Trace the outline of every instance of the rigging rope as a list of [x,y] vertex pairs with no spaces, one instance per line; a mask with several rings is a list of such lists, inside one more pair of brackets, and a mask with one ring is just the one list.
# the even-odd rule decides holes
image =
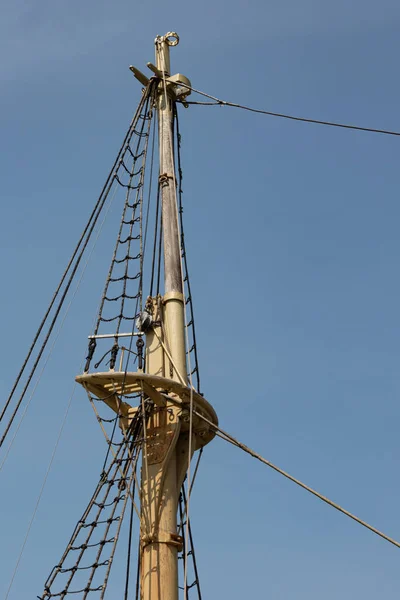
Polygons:
[[[86,261],[75,289],[72,297],[68,305],[57,333],[43,367],[30,396],[13,437],[7,449],[6,453],[0,466],[1,471],[7,459],[12,446],[14,442],[35,392],[60,334],[73,301],[81,284],[89,262],[94,251],[101,233],[108,214],[115,198],[115,190],[110,201],[97,233],[96,237]],[[7,599],[12,588],[13,583],[29,537],[31,529],[37,513],[52,466],[65,425],[72,401],[76,388],[76,383],[75,381],[67,406],[66,410],[53,451],[34,510],[25,535],[9,586],[5,600]]]
[[[102,471],[104,471],[110,452],[116,460],[116,454],[113,448],[114,443],[113,438],[115,432],[115,426],[119,419],[119,413],[114,419],[108,420],[104,419],[100,417],[95,405],[94,401],[99,399],[94,397],[86,390],[92,407],[95,413],[96,417],[107,443],[108,447]],[[103,424],[106,421],[113,422],[114,425],[111,440],[107,434]],[[123,431],[123,443],[129,444],[131,440],[127,434],[127,432]],[[138,516],[140,519],[140,514],[133,497],[131,499],[133,508],[135,509]],[[128,452],[130,458],[132,458],[131,454]],[[136,482],[136,475],[135,480]]]
[[127,559],[126,570],[125,589],[124,596],[124,600],[129,600],[129,592],[130,570],[131,561],[132,539],[133,524],[134,512],[134,506],[132,501],[131,506],[129,523],[128,544]]
[[72,304],[80,287],[88,265],[96,246],[115,196],[115,192],[111,199],[99,228],[95,240],[84,265],[79,279],[62,319],[60,326],[56,334],[48,354],[30,395],[13,436],[8,446],[5,454],[0,466],[0,471],[1,471],[8,458],[11,448],[17,436],[26,414],[35,393],[58,340]]
[[[122,319],[125,318],[123,314],[123,304],[126,297],[136,300],[132,327],[129,346],[127,350],[127,357],[124,372],[121,395],[123,395],[126,377],[131,356],[135,357],[133,363],[134,365],[139,356],[141,336],[137,340],[138,353],[132,352],[133,337],[136,324],[135,320],[138,315],[138,308],[143,311],[143,265],[146,249],[149,214],[149,207],[151,198],[149,192],[145,224],[143,237],[143,187],[147,164],[146,162],[151,128],[153,121],[153,110],[155,94],[155,86],[151,83],[147,100],[143,108],[142,121],[142,126],[138,134],[139,138],[134,152],[130,151],[133,162],[131,173],[135,173],[134,166],[138,158],[142,158],[142,165],[135,175],[140,174],[141,186],[131,186],[132,178],[129,187],[137,187],[136,197],[133,204],[129,204],[130,194],[130,189],[127,193],[118,235],[99,310],[97,324],[95,328],[95,335],[99,330],[100,322],[118,320],[117,328],[115,333],[118,334]],[[139,240],[140,250],[136,258],[140,260],[139,272],[133,278],[128,274],[129,262],[129,248],[122,260],[117,260],[118,249],[121,243],[125,243],[126,240],[121,240],[123,225],[130,225],[128,236],[129,240]],[[108,299],[107,295],[110,282],[120,281],[123,280],[123,294],[118,298],[122,298],[119,316],[109,319],[103,317],[104,302]],[[105,461],[106,462],[115,437],[118,420],[121,415],[118,407],[118,413],[113,421],[114,422],[110,440],[108,440],[108,450]],[[126,284],[128,280],[138,280],[137,294],[130,296],[126,293]],[[125,262],[125,269],[123,277],[117,278],[112,278],[115,266]],[[113,369],[119,348],[116,336],[114,346],[105,353],[112,353],[113,363],[109,367]],[[152,180],[154,152],[154,140],[155,128],[153,128],[150,177],[150,184]],[[85,370],[87,371],[96,346],[89,343],[89,350]],[[132,235],[132,224],[139,222],[139,233],[136,237]],[[131,208],[133,212],[132,218],[127,222],[126,217],[127,208]],[[140,216],[135,218],[136,210],[139,206]],[[127,441],[126,432],[123,432],[124,441]],[[145,146],[140,150],[142,142]],[[147,121],[146,131],[144,128]],[[144,345],[142,341],[140,348]],[[97,368],[99,362],[94,366]],[[134,397],[139,398],[140,394]]]
[[[190,496],[193,490],[194,485],[198,470],[202,456],[204,448],[205,447],[201,447],[200,451],[199,451],[197,460],[193,475],[191,479],[190,486],[188,493],[189,497]],[[183,515],[185,518],[187,511],[187,509],[186,498],[185,496],[185,501],[183,509]],[[181,529],[181,526],[178,527],[178,533]]]
[[23,389],[12,414],[0,440],[0,447],[2,446],[16,416],[46,347],[71,285],[91,237],[99,217],[102,211],[114,181],[117,175],[114,172],[115,167],[124,157],[127,151],[127,145],[135,131],[134,125],[140,114],[143,105],[148,97],[152,85],[150,83],[143,96],[120,149],[116,159],[97,202],[79,240],[68,265],[57,288],[52,300],[40,325],[8,398],[0,415],[0,421],[2,420],[9,406],[42,331],[45,325],[70,269],[72,269],[69,278],[56,308],[43,342],[40,348]]
[[2,420],[25,369],[44,326],[54,304],[57,296],[60,290],[78,252],[80,246],[88,230],[98,208],[100,204],[100,201],[109,183],[120,156],[123,147],[128,137],[132,125],[132,121],[125,137],[114,164],[107,178],[99,197],[84,229],[66,268],[54,293],[52,299],[35,335],[33,341],[16,379],[10,394],[0,415],[0,421]]
[[387,135],[396,136],[400,136],[400,132],[391,130],[380,129],[349,124],[345,124],[337,122],[320,120],[295,116],[287,114],[258,109],[251,107],[223,100],[204,92],[198,90],[179,81],[179,86],[185,87],[198,94],[213,100],[213,102],[200,102],[183,100],[182,103],[190,105],[223,106],[225,106],[237,108],[251,112],[290,120],[333,127],[360,131]]
[[[96,492],[84,516],[78,524],[73,537],[76,538],[80,530],[89,529],[89,535],[83,545],[73,548],[71,540],[61,561],[53,571],[46,583],[42,598],[64,597],[68,594],[81,593],[85,599],[90,592],[100,592],[103,599],[127,501],[131,494],[131,482],[127,485],[124,473],[119,478],[115,477],[123,464],[125,474],[131,462],[137,462],[141,445],[136,442],[138,431],[131,438],[131,430],[128,437],[124,431],[124,441],[116,444],[113,440],[119,414],[113,419],[103,419],[98,415],[100,426],[105,422],[114,422],[112,438],[108,442],[107,454],[101,478],[102,484],[110,484],[106,496],[116,482],[125,489],[123,506],[119,515],[115,517],[118,502],[122,501],[123,497],[109,503],[96,501],[100,488]],[[124,313],[125,300],[136,300],[135,317],[138,305],[142,306],[143,260],[145,251],[149,214],[150,192],[145,219],[145,233],[143,241],[143,192],[147,152],[154,100],[154,82],[151,82],[145,92],[120,151],[108,180],[110,182],[103,195],[98,202],[98,208],[88,227],[87,235],[83,237],[83,244],[78,250],[77,259],[72,262],[72,271],[55,315],[48,331],[47,336],[31,373],[32,377],[43,352],[89,240],[114,182],[118,183],[120,187],[127,188],[125,206],[122,222],[122,232],[128,226],[128,233],[123,238],[119,235],[119,244],[126,244],[123,258],[116,257],[115,263],[124,267],[124,276],[115,280],[122,280],[123,291],[120,295],[114,294],[115,298],[109,293],[102,302],[114,302],[120,300],[122,307],[120,311],[121,318],[117,317],[118,323],[116,333],[118,333]],[[91,571],[84,587],[75,584],[75,588],[83,588],[71,590],[69,586],[77,573],[86,570]],[[92,565],[80,566],[80,561],[87,548],[98,548],[97,555]],[[57,575],[57,582],[62,574],[67,574],[68,580],[65,587],[59,592],[54,592],[50,589]],[[97,526],[103,524],[106,528],[103,539],[93,544],[88,542]],[[43,486],[10,584],[11,588],[40,500],[44,485]],[[110,450],[114,456],[112,464],[117,465],[111,481],[107,481],[106,465]],[[76,564],[66,568],[64,562],[69,552],[75,550],[80,550]],[[107,567],[100,587],[93,582],[97,567]],[[138,274],[132,277],[129,271],[129,263],[136,259],[140,259],[140,269]],[[134,295],[127,291],[127,282],[138,279],[139,291]],[[111,553],[109,559],[100,561],[100,556],[105,544],[111,544]],[[93,506],[99,507],[98,514],[90,524],[84,522]],[[1,442],[3,442],[30,382],[29,378],[26,386]],[[112,514],[107,520],[100,520],[100,515],[105,506],[112,507]],[[140,253],[136,256],[131,251],[131,243],[137,239],[140,244]],[[122,447],[127,447],[132,444],[127,458],[117,458]],[[118,348],[115,343],[111,350],[111,358],[115,362],[109,367],[114,368]],[[138,141],[135,153],[130,148],[132,135],[137,135]],[[115,536],[109,539],[108,533],[113,523],[118,523]],[[119,169],[129,173],[128,184],[118,175]],[[138,356],[131,348],[133,339],[132,334],[127,357],[127,366],[130,355]],[[137,222],[141,228],[138,236],[133,235],[133,227]],[[134,188],[136,199],[132,202],[128,201]],[[135,168],[135,162],[142,158],[141,168]],[[133,468],[130,480],[136,481],[135,469]],[[134,177],[139,177],[138,185],[132,185]],[[125,217],[129,208],[132,212],[132,217]],[[152,160],[154,155],[154,132],[153,134]],[[132,158],[132,165],[126,158],[129,154]],[[143,119],[138,128],[136,124],[139,118]],[[132,496],[132,509],[137,509]],[[140,210],[140,217],[135,216],[137,208]],[[8,407],[9,403],[4,407],[3,416]],[[118,447],[117,453],[114,452],[113,447]],[[103,319],[109,321],[115,319]]]
[[24,552],[29,536],[30,532],[38,510],[50,472],[52,467],[67,419],[72,402],[73,397],[76,389],[76,383],[74,383],[73,389],[68,401],[66,409],[59,431],[51,456],[43,481],[31,518],[29,522],[26,534],[22,544],[8,588],[6,593],[5,600],[7,600],[11,590]]
[[235,446],[241,449],[267,466],[271,468],[291,481],[338,511],[342,513],[364,527],[393,545],[400,548],[400,543],[359,518],[328,498],[324,496],[312,488],[291,475],[271,462],[264,458],[244,444],[240,442],[231,435],[214,424],[201,414],[195,410],[194,412],[199,418],[208,423],[211,428],[216,432],[216,435]]
[[[187,527],[188,531],[188,535],[183,537],[183,548],[181,557],[184,561],[184,587],[180,586],[180,587],[188,597],[188,591],[196,586],[197,592],[198,600],[202,600],[199,575],[196,558],[192,532],[190,520],[185,513],[187,505],[187,500],[185,487],[183,484],[179,500],[179,504],[180,526],[178,531]],[[191,584],[187,585],[188,572],[187,565],[189,555],[191,557],[194,574],[194,580]]]
[[[106,470],[102,471],[100,479],[84,513],[78,522],[63,554],[60,561],[52,570],[45,584],[42,596],[38,597],[42,600],[58,597],[64,598],[70,594],[82,593],[82,598],[86,598],[90,592],[100,592],[100,600],[104,598],[128,500],[135,495],[135,479],[134,475],[139,455],[139,445],[135,442],[142,436],[141,416],[138,412],[132,420],[132,437],[129,442],[124,441],[118,445],[118,449]],[[95,580],[96,572],[101,567],[106,567],[105,572],[101,579],[101,584]],[[61,590],[55,592],[51,589],[57,583],[63,586]],[[107,545],[110,549],[106,558],[102,557],[103,551]],[[116,486],[116,496],[110,499],[110,492]],[[73,581],[78,589],[69,589]],[[84,557],[89,564],[81,564]],[[85,577],[85,571],[89,571],[89,575]],[[98,529],[100,535],[94,535]]]
[[[118,180],[118,184],[127,188],[123,210],[113,254],[104,287],[93,336],[90,340],[85,368],[85,373],[89,370],[97,345],[97,339],[102,323],[115,323],[115,336],[110,335],[113,345],[108,351],[111,355],[110,362],[110,368],[114,368],[119,349],[118,336],[123,321],[132,322],[131,333],[133,337],[135,326],[135,322],[138,315],[138,306],[142,311],[143,264],[146,242],[143,238],[143,192],[146,174],[147,158],[151,127],[153,122],[153,110],[155,91],[155,82],[151,81],[148,86],[147,91],[138,114],[141,119],[141,125],[133,132],[137,137],[135,149],[128,147],[133,165],[124,166],[129,174],[128,184]],[[135,301],[136,306],[133,315],[125,311],[126,303],[131,300]],[[132,354],[132,338],[128,350],[127,365]],[[135,261],[139,261],[139,267],[137,272],[131,270]],[[148,214],[147,209],[145,228],[145,238],[147,232]],[[133,243],[138,243],[138,248],[132,252]],[[135,190],[134,199],[131,200],[131,190]],[[137,163],[141,159],[141,166],[137,169]],[[137,177],[137,185],[131,185]],[[135,284],[137,289],[130,290]],[[117,285],[118,291],[112,291]],[[152,159],[154,154],[154,145],[152,151]]]
[[191,327],[191,341],[188,340],[187,356],[190,362],[190,355],[193,351],[194,357],[194,366],[193,370],[189,367],[190,376],[196,374],[196,389],[200,393],[200,376],[196,338],[196,333],[194,317],[194,311],[189,273],[185,241],[183,217],[183,191],[182,187],[183,173],[181,161],[181,138],[178,115],[178,111],[175,109],[176,133],[177,163],[178,169],[178,208],[180,224],[181,242],[181,246],[183,282],[184,287],[186,283],[187,293],[185,293],[186,305],[189,309],[189,321],[186,325],[186,330]]

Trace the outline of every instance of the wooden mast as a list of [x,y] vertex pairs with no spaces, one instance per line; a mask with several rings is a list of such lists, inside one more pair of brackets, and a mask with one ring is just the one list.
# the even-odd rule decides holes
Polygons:
[[[218,424],[217,416],[212,407],[188,380],[186,358],[185,302],[181,261],[181,245],[179,229],[173,142],[174,136],[174,113],[176,99],[183,101],[190,92],[190,81],[182,74],[170,75],[170,47],[179,44],[179,35],[171,32],[156,38],[156,65],[147,63],[157,78],[157,105],[159,140],[159,180],[162,204],[162,228],[164,259],[164,296],[148,297],[144,313],[139,319],[146,334],[145,369],[132,372],[111,369],[107,372],[84,373],[75,379],[89,392],[101,399],[120,416],[120,426],[129,440],[131,420],[139,409],[143,417],[143,436],[140,492],[141,510],[140,537],[141,569],[140,576],[141,600],[178,600],[178,552],[182,549],[183,541],[177,530],[177,518],[179,495],[193,453],[213,439],[215,431],[208,423]],[[124,397],[141,394],[141,407],[131,407]],[[130,67],[136,78],[146,87],[150,80],[135,67]],[[145,406],[151,406],[150,415]],[[198,413],[207,419],[199,418]]]
[[[142,535],[142,559],[141,588],[142,600],[178,600],[178,551],[182,543],[177,532],[177,515],[179,494],[188,463],[188,436],[182,437],[179,410],[173,403],[169,402],[150,419],[148,433],[154,436],[144,447],[142,471],[142,528],[150,519],[150,535]],[[172,86],[166,84],[170,74],[170,45],[176,45],[179,39],[168,34],[155,40],[156,56],[156,67],[160,74],[157,104],[159,139],[159,182],[161,186],[164,263],[164,296],[155,303],[154,309],[159,311],[164,328],[160,326],[158,335],[161,340],[163,335],[172,360],[167,360],[158,339],[156,351],[160,356],[155,365],[154,374],[158,374],[160,362],[164,365],[164,375],[187,385],[187,378],[183,287],[177,205],[173,141],[174,99]],[[149,374],[153,369],[154,361],[150,359],[148,363]],[[155,342],[151,333],[147,341]]]

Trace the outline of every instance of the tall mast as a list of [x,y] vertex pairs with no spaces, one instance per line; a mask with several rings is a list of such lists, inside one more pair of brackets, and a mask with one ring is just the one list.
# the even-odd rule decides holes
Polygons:
[[[91,400],[95,395],[117,413],[125,443],[142,448],[142,458],[140,488],[140,580],[141,600],[178,600],[178,553],[182,551],[184,531],[178,531],[177,516],[180,492],[194,452],[210,442],[216,434],[212,424],[219,424],[215,411],[188,379],[184,287],[181,262],[181,243],[178,219],[177,192],[174,158],[174,122],[176,101],[183,102],[190,91],[190,81],[182,74],[170,75],[170,47],[179,44],[177,33],[168,33],[155,39],[156,65],[147,64],[155,76],[151,80],[134,67],[130,67],[136,77],[145,87],[143,98],[147,100],[150,112],[156,106],[158,118],[159,146],[159,189],[161,193],[162,232],[164,264],[164,293],[149,297],[131,333],[121,333],[120,324],[126,312],[125,299],[139,297],[126,292],[126,282],[143,282],[143,272],[136,276],[128,276],[129,262],[142,255],[125,249],[119,254],[115,250],[97,322],[107,327],[117,319],[116,332],[99,333],[98,326],[91,337],[85,371],[75,379],[84,386]],[[128,362],[123,369],[123,354],[118,366],[117,355],[120,350],[119,339],[125,336],[138,336],[137,371],[129,371]],[[94,364],[95,372],[89,372],[97,342],[108,340],[114,345],[107,351],[111,356],[109,372],[96,371],[102,360]],[[122,303],[116,317],[102,318],[104,303],[118,300]],[[125,185],[129,192],[135,189],[139,195],[144,179],[144,170],[133,166],[131,175],[141,178],[136,187],[132,182]],[[122,240],[120,231],[116,248],[137,239],[130,229],[126,238]],[[107,291],[110,285],[117,285],[123,281],[123,291],[118,295]],[[135,214],[129,220],[124,212],[121,223],[128,227],[137,221]],[[118,273],[121,263],[126,263],[125,275],[121,277]],[[128,192],[126,203],[133,211],[138,204],[130,204]],[[139,398],[139,406],[130,405],[134,397]],[[146,154],[138,150],[134,162]],[[132,462],[132,479],[135,475],[136,463]],[[118,168],[127,168],[121,158]],[[113,275],[115,266],[118,275]],[[145,344],[144,358],[142,351]]]
[[[159,137],[159,178],[162,202],[162,221],[164,260],[164,295],[160,304],[160,298],[153,301],[154,312],[158,311],[156,321],[164,322],[166,328],[156,327],[156,341],[152,331],[147,336],[148,372],[159,375],[161,362],[167,367],[166,376],[186,384],[187,380],[183,286],[176,192],[173,139],[174,101],[173,87],[167,81],[170,76],[170,45],[178,44],[178,38],[168,34],[155,40],[156,66],[160,76],[157,104]],[[144,447],[142,473],[142,532],[146,529],[145,519],[150,515],[151,526],[150,539],[142,534],[143,551],[142,560],[141,587],[142,600],[178,600],[178,551],[182,543],[177,532],[177,515],[179,494],[189,459],[187,433],[183,438],[180,434],[180,420],[176,405],[168,401],[166,407],[158,412],[150,422],[149,429],[158,438],[171,438],[171,446],[164,442],[165,450],[164,457],[160,460],[153,456],[155,448],[151,443]],[[165,361],[164,351],[159,341],[164,335],[168,344],[171,361]],[[160,357],[154,361],[152,353]]]

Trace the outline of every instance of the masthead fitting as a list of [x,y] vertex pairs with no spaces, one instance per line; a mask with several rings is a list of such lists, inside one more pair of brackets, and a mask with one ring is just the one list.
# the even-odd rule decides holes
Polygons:
[[157,36],[155,40],[155,43],[165,43],[170,46],[175,46],[179,44],[179,35],[175,32],[169,32],[162,36]]

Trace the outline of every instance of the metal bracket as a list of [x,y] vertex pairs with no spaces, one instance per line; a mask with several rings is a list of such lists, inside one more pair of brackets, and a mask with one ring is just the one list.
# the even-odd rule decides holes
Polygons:
[[[165,82],[168,93],[175,100],[181,102],[185,107],[189,107],[185,102],[186,97],[191,94],[191,82],[187,77],[180,73],[170,76],[167,71],[161,71],[159,67],[148,61],[147,66],[160,81],[160,93],[164,92],[162,84]],[[179,35],[175,32],[169,32],[164,36],[157,36],[155,41],[156,45],[176,46],[179,42]],[[150,79],[138,69],[132,65],[129,68],[136,78],[142,85],[147,86],[149,83]]]
[[167,45],[172,47],[178,45],[179,43],[179,35],[175,32],[167,32],[164,36],[160,36],[158,35],[155,40],[155,43],[161,43],[165,42]]
[[163,78],[163,74],[153,63],[149,62],[148,61],[147,66],[159,79],[161,79]]
[[139,332],[122,333],[106,334],[90,335],[89,334],[88,339],[101,339],[116,338],[142,336],[144,335],[144,332],[138,331]]
[[134,75],[137,80],[145,86],[147,86],[149,82],[149,78],[146,77],[140,70],[135,67],[131,65],[129,68]]
[[158,406],[161,407],[165,407],[167,403],[165,397],[153,387],[145,382],[143,380],[142,384],[143,390],[146,395]]
[[158,534],[150,534],[142,536],[141,540],[144,547],[151,544],[160,543],[167,544],[172,546],[177,547],[178,551],[182,551],[183,545],[183,538],[176,533],[158,532]]
[[164,174],[159,175],[159,183],[161,186],[168,185],[169,180],[173,180],[172,181],[175,179],[173,175],[169,175],[166,173],[162,173]]

